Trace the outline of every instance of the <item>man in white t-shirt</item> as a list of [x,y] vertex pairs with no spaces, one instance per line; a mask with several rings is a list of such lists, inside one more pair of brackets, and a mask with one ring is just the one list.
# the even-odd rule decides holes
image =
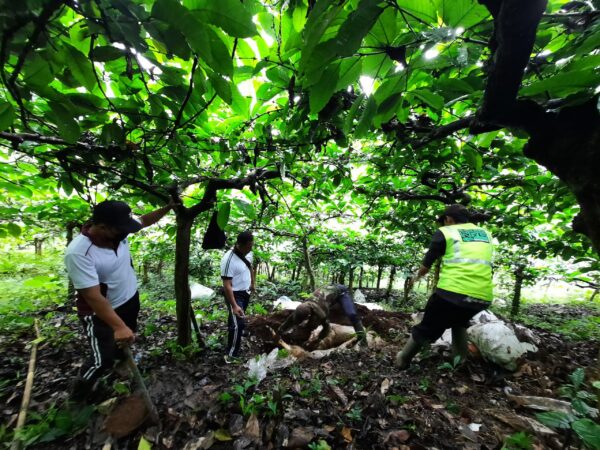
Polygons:
[[224,255],[221,262],[221,277],[223,282],[224,294],[229,313],[228,318],[228,340],[225,361],[230,362],[232,358],[237,357],[240,350],[242,334],[245,327],[244,315],[250,299],[250,292],[254,292],[255,286],[254,271],[252,267],[252,251],[254,240],[251,231],[244,231],[238,235],[235,246]]
[[130,233],[134,233],[159,221],[174,205],[169,205],[142,216],[137,220],[132,217],[130,207],[122,201],[107,200],[94,207],[92,218],[81,230],[81,234],[74,238],[67,248],[65,256],[65,264],[70,278],[77,292],[77,311],[92,351],[92,357],[82,366],[79,376],[73,386],[72,399],[76,401],[84,401],[92,391],[94,384],[104,372],[112,367],[116,359],[122,359],[124,355],[118,348],[117,343],[130,343],[134,342],[140,304],[137,288],[137,281],[126,237]]

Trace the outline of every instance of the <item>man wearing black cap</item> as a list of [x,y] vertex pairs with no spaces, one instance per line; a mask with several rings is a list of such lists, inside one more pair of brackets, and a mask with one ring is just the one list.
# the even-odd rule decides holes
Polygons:
[[124,356],[115,343],[130,343],[134,342],[138,314],[140,305],[136,277],[126,238],[128,234],[136,232],[159,221],[174,206],[171,204],[140,217],[139,221],[132,217],[131,209],[125,202],[109,200],[94,206],[92,218],[82,229],[80,234],[68,245],[65,256],[65,264],[70,278],[78,294],[76,302],[77,310],[92,351],[92,357],[82,366],[80,374],[73,387],[72,400],[82,401],[90,394],[95,383],[105,370],[112,368],[116,358],[121,360]]
[[438,219],[441,226],[433,235],[429,249],[416,276],[411,280],[408,290],[419,279],[427,274],[436,260],[442,258],[439,281],[435,292],[428,301],[422,321],[413,328],[411,336],[402,351],[397,354],[395,365],[401,369],[407,369],[412,359],[425,344],[436,341],[450,327],[452,331],[452,341],[454,354],[462,359],[467,358],[467,329],[469,321],[473,316],[490,305],[493,299],[492,266],[493,247],[491,234],[486,230],[470,222],[477,216],[472,214],[462,205],[449,205]]

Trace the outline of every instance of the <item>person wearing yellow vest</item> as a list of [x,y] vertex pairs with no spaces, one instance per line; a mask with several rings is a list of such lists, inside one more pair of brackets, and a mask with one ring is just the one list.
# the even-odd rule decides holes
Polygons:
[[455,204],[447,207],[437,221],[442,225],[434,234],[427,252],[420,268],[407,287],[410,289],[414,283],[427,274],[436,260],[442,257],[439,280],[436,289],[427,303],[422,321],[412,329],[411,337],[396,357],[395,365],[403,370],[409,367],[411,361],[423,346],[439,339],[446,329],[452,329],[453,353],[465,359],[467,355],[467,328],[470,320],[474,315],[490,306],[493,299],[492,264],[493,247],[491,234],[486,230],[470,222],[475,216],[463,205]]

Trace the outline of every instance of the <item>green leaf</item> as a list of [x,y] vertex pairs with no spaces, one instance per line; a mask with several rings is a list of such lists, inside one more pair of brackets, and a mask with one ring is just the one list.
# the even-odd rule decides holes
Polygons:
[[74,47],[67,44],[65,44],[66,60],[67,65],[76,81],[80,83],[80,85],[85,87],[89,90],[92,90],[96,83],[96,78],[93,71],[94,70],[90,60],[82,53]]
[[579,71],[573,71],[561,72],[548,78],[534,82],[524,87],[520,90],[520,94],[530,96],[540,94],[547,92],[554,96],[561,97],[582,90],[595,88],[600,82],[600,72],[593,70],[583,70]]
[[241,38],[246,38],[254,36],[258,33],[255,25],[252,19],[252,14],[248,9],[245,4],[237,0],[184,0],[184,6],[193,11],[199,12],[202,18],[206,19],[211,23],[221,28],[231,36]]
[[360,119],[356,127],[354,135],[356,138],[360,138],[366,135],[371,125],[377,110],[377,105],[375,100],[373,96],[371,96],[367,99],[367,103],[364,109]]
[[7,225],[7,229],[10,234],[14,237],[16,237],[20,236],[21,232],[21,230],[20,226],[14,223],[8,223]]
[[573,429],[586,446],[592,449],[600,450],[600,426],[593,421],[589,419],[581,419],[573,422],[572,427]]
[[228,201],[227,203],[223,203],[220,207],[217,214],[217,223],[219,227],[223,230],[224,230],[228,222],[230,214],[231,206],[231,205]]
[[150,442],[148,441],[142,436],[140,439],[138,446],[138,450],[152,450],[152,446]]
[[309,93],[309,99],[310,111],[312,114],[317,113],[323,109],[330,99],[335,91],[338,80],[339,72],[339,64],[332,64],[326,68],[320,80],[314,85],[312,87]]
[[232,92],[230,83],[221,76],[214,73],[208,72],[209,79],[213,87],[218,95],[227,103],[231,105],[232,103]]
[[15,118],[15,113],[14,109],[10,103],[6,102],[0,102],[0,131],[3,131],[7,129],[12,125]]
[[536,414],[537,419],[543,424],[552,428],[563,429],[569,429],[571,425],[573,418],[571,415],[564,412],[558,411],[550,411]]
[[338,56],[351,56],[359,49],[363,39],[372,27],[383,10],[379,5],[382,3],[381,0],[361,0],[355,10],[351,12],[347,19],[341,26],[335,38]]
[[438,110],[442,108],[444,104],[444,99],[443,97],[428,90],[423,89],[413,90],[408,93],[418,98],[430,106],[434,109]]
[[93,60],[101,62],[105,62],[114,60],[124,56],[123,51],[115,47],[111,46],[98,46],[93,49]]
[[354,83],[358,80],[362,70],[362,62],[361,58],[357,57],[353,57],[351,58],[347,58],[343,60],[339,67],[339,77],[335,89],[336,92],[340,90],[344,89],[349,85]]
[[229,432],[227,430],[223,429],[220,429],[216,430],[214,435],[215,439],[221,442],[231,441],[233,439]]
[[568,376],[575,390],[578,390],[581,385],[582,385],[585,378],[585,373],[583,369],[584,368],[578,368]]
[[73,117],[73,115],[66,107],[59,103],[51,102],[50,106],[53,116],[53,121],[58,128],[59,134],[64,140],[70,143],[74,143],[79,139],[81,132],[79,125]]
[[490,15],[487,9],[483,6],[471,0],[437,0],[438,8],[441,9],[441,16],[443,21],[447,26],[455,28],[459,26],[464,28],[468,28],[480,22]]
[[251,204],[242,200],[235,198],[233,201],[236,207],[241,211],[242,211],[245,216],[252,220],[256,219],[256,212],[254,206]]
[[483,159],[480,153],[470,147],[464,147],[464,155],[467,162],[476,172],[480,172],[483,166]]

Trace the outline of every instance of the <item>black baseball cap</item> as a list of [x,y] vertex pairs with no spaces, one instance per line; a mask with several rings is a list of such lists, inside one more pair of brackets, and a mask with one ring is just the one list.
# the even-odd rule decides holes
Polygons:
[[444,217],[452,217],[456,222],[461,223],[465,223],[471,221],[471,214],[467,208],[463,205],[459,204],[454,204],[446,207],[442,214],[438,217],[437,222],[443,225],[444,221]]
[[123,232],[130,233],[134,233],[140,230],[142,227],[141,223],[132,218],[132,210],[125,202],[113,200],[107,200],[96,205],[93,210],[92,221],[97,224],[104,224],[118,229]]

